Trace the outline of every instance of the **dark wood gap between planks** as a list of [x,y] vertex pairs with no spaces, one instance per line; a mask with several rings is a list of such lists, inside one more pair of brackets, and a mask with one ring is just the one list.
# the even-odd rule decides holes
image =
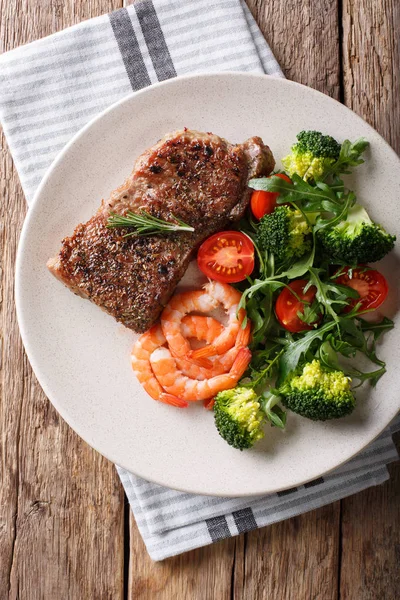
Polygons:
[[339,57],[338,55],[339,63],[339,101],[344,104],[345,103],[344,90],[344,83],[343,46],[343,0],[337,0],[338,6],[338,35]]
[[123,561],[124,559],[123,572],[124,577],[123,586],[123,596],[124,600],[129,600],[129,578],[130,556],[130,516],[131,510],[127,496],[125,493],[124,498],[124,528],[123,532],[124,538],[124,554]]

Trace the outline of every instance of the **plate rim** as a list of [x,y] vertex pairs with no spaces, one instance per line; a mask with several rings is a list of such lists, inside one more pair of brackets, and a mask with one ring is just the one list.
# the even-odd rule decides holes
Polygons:
[[[48,399],[60,415],[66,422],[87,444],[113,463],[138,476],[152,483],[166,487],[170,487],[168,483],[157,480],[135,471],[113,458],[111,453],[102,451],[92,442],[88,442],[86,436],[81,434],[80,427],[65,412],[59,405],[57,398],[48,389],[47,379],[36,363],[33,349],[30,343],[23,312],[21,294],[21,266],[23,262],[25,244],[31,221],[40,208],[42,191],[51,176],[53,171],[60,163],[73,145],[91,128],[106,115],[136,97],[150,93],[156,88],[172,86],[178,81],[204,78],[208,79],[233,78],[263,79],[272,80],[283,86],[306,89],[308,94],[321,97],[349,112],[365,126],[378,135],[382,143],[400,165],[400,158],[395,151],[380,133],[350,108],[330,96],[303,84],[280,77],[257,73],[237,71],[220,71],[222,72],[188,74],[159,82],[130,93],[108,107],[90,120],[72,137],[57,155],[45,173],[30,203],[20,234],[15,265],[14,292],[17,320],[21,337],[26,354],[37,381]],[[257,497],[282,491],[305,484],[319,477],[329,474],[348,462],[376,440],[398,414],[399,406],[384,425],[379,427],[377,432],[348,457],[340,461],[333,467],[325,469],[318,474],[314,474],[309,478],[300,477],[289,485],[270,486],[268,490],[252,493],[251,496]],[[222,490],[210,492],[174,486],[172,489],[193,494],[208,495],[216,497],[222,496],[230,498],[239,497],[248,497],[250,494],[239,491],[232,493],[227,493]]]

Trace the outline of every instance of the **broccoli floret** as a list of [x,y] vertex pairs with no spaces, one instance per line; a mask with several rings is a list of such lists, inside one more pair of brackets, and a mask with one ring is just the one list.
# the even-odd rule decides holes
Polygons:
[[374,262],[380,260],[389,252],[393,249],[396,237],[387,233],[384,228],[372,221],[364,208],[356,203],[348,212],[347,219],[338,223],[337,225],[331,228],[321,229],[318,233],[318,240],[321,242],[324,252],[333,260],[337,259],[351,265]]
[[350,388],[350,380],[341,370],[327,370],[317,359],[307,363],[298,371],[290,375],[280,388],[279,391],[282,396],[282,403],[290,410],[312,420],[324,420],[340,418],[350,414],[355,406],[355,398]]
[[276,260],[284,261],[295,257],[299,258],[311,249],[311,227],[300,210],[292,208],[288,206],[278,206],[273,213],[266,215],[260,220],[257,235],[257,243],[262,250],[266,250],[274,254]]
[[251,448],[256,442],[264,437],[262,428],[265,418],[265,414],[261,409],[257,394],[251,389],[243,387],[238,387],[218,393],[215,400],[214,409],[215,424],[221,437],[230,445],[237,449],[241,450]]
[[303,131],[296,135],[298,142],[291,147],[291,154],[282,159],[283,166],[290,176],[297,174],[305,180],[318,180],[322,178],[332,165],[336,162],[339,157],[341,146],[335,139],[328,135],[324,135],[320,132],[316,131]]

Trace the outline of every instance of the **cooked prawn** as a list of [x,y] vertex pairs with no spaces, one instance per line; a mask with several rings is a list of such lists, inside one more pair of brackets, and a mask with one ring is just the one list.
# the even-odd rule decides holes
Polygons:
[[203,404],[205,409],[208,410],[212,411],[214,407],[215,401],[215,397],[210,398],[212,399],[208,399],[204,400]]
[[[192,338],[209,343],[221,333],[224,327],[218,320],[208,316],[196,315],[191,314],[186,316],[182,319],[181,326],[181,331],[185,338]],[[227,372],[233,364],[233,358],[227,368],[226,364],[216,360],[207,361],[211,365],[209,368],[200,366],[197,362],[186,358],[175,357],[178,367],[183,374],[193,379],[203,380]]]
[[[212,367],[208,369],[197,365],[190,360],[175,357],[178,366],[182,373],[192,379],[204,380],[228,372],[231,368],[240,348],[247,346],[250,339],[251,325],[249,321],[245,329],[241,330],[238,335],[234,347],[221,356],[212,358]],[[215,335],[222,331],[223,327],[215,318],[197,315],[189,315],[182,320],[182,330],[185,336],[190,338],[192,337],[202,341],[207,333],[205,328],[206,320],[209,327],[209,331],[213,330]],[[209,340],[212,337],[208,336]]]
[[163,346],[166,342],[160,325],[154,325],[136,341],[131,353],[131,362],[132,368],[137,378],[149,395],[154,399],[178,407],[184,407],[188,406],[187,402],[171,394],[165,392],[153,373],[150,361],[150,357],[155,350]]
[[[208,294],[207,290],[198,290],[177,294],[173,296],[161,314],[161,324],[163,333],[167,341],[172,354],[177,357],[188,358],[192,350],[189,341],[183,334],[181,330],[181,323],[183,318],[188,314],[194,312],[207,313],[215,309],[218,305],[218,301]],[[212,366],[208,359],[200,359],[195,361],[201,366],[208,368]]]
[[192,379],[184,375],[179,369],[175,359],[168,348],[164,347],[158,347],[151,355],[150,360],[153,371],[163,389],[168,393],[183,399],[190,401],[195,401],[207,399],[213,397],[220,391],[234,387],[246,370],[251,359],[251,351],[247,348],[241,348],[239,351],[229,372],[224,374],[218,375],[209,379],[202,380]]
[[181,326],[181,331],[185,338],[195,338],[200,341],[204,341],[208,344],[212,343],[216,337],[220,335],[224,329],[224,326],[215,318],[207,316],[189,314],[182,319]]
[[192,351],[188,356],[195,361],[208,357],[223,354],[233,347],[236,341],[238,335],[246,336],[241,327],[246,312],[242,309],[238,311],[238,306],[241,296],[240,292],[231,286],[220,282],[211,281],[203,287],[213,299],[218,301],[223,307],[228,318],[228,323],[218,337],[210,344],[202,348]]

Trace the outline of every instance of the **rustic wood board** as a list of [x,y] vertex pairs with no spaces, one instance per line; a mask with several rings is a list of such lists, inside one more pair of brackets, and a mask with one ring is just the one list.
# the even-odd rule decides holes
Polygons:
[[[345,103],[372,125],[392,146],[399,154],[400,150],[400,3],[396,0],[344,0],[343,5],[343,93]],[[374,600],[379,599],[394,600],[400,597],[399,549],[400,545],[400,463],[389,466],[391,478],[385,485],[373,488],[342,501],[340,596],[343,600]],[[400,447],[400,435],[397,440]]]
[[[16,246],[25,211],[25,201],[3,138],[0,167],[1,225],[1,385],[0,428],[2,433],[0,479],[0,598],[120,599],[127,597],[136,600],[186,598],[191,600],[260,599],[282,600],[337,599],[395,599],[400,585],[396,549],[399,545],[400,517],[400,464],[391,466],[392,479],[386,484],[294,519],[159,563],[151,562],[126,504],[114,467],[80,440],[60,418],[41,392],[24,355],[16,322],[13,301],[13,281]],[[303,0],[247,0],[287,77],[318,89],[346,103],[378,129],[396,150],[400,151],[399,56],[400,4],[395,0]],[[2,51],[43,36],[90,17],[121,7],[123,0],[74,0],[67,4],[56,0],[0,0],[0,34]]]
[[[13,292],[14,265],[18,238],[26,210],[25,200],[3,137],[0,170],[1,218],[1,280],[2,290],[0,310],[2,343],[0,423],[1,432],[0,517],[0,598],[21,599],[118,599],[123,597],[124,547],[124,495],[113,465],[89,447],[68,427],[45,397],[38,384],[24,355],[15,316]],[[73,3],[8,0],[0,3],[1,43],[3,51],[62,29],[71,24],[108,11],[113,4],[106,0]]]

